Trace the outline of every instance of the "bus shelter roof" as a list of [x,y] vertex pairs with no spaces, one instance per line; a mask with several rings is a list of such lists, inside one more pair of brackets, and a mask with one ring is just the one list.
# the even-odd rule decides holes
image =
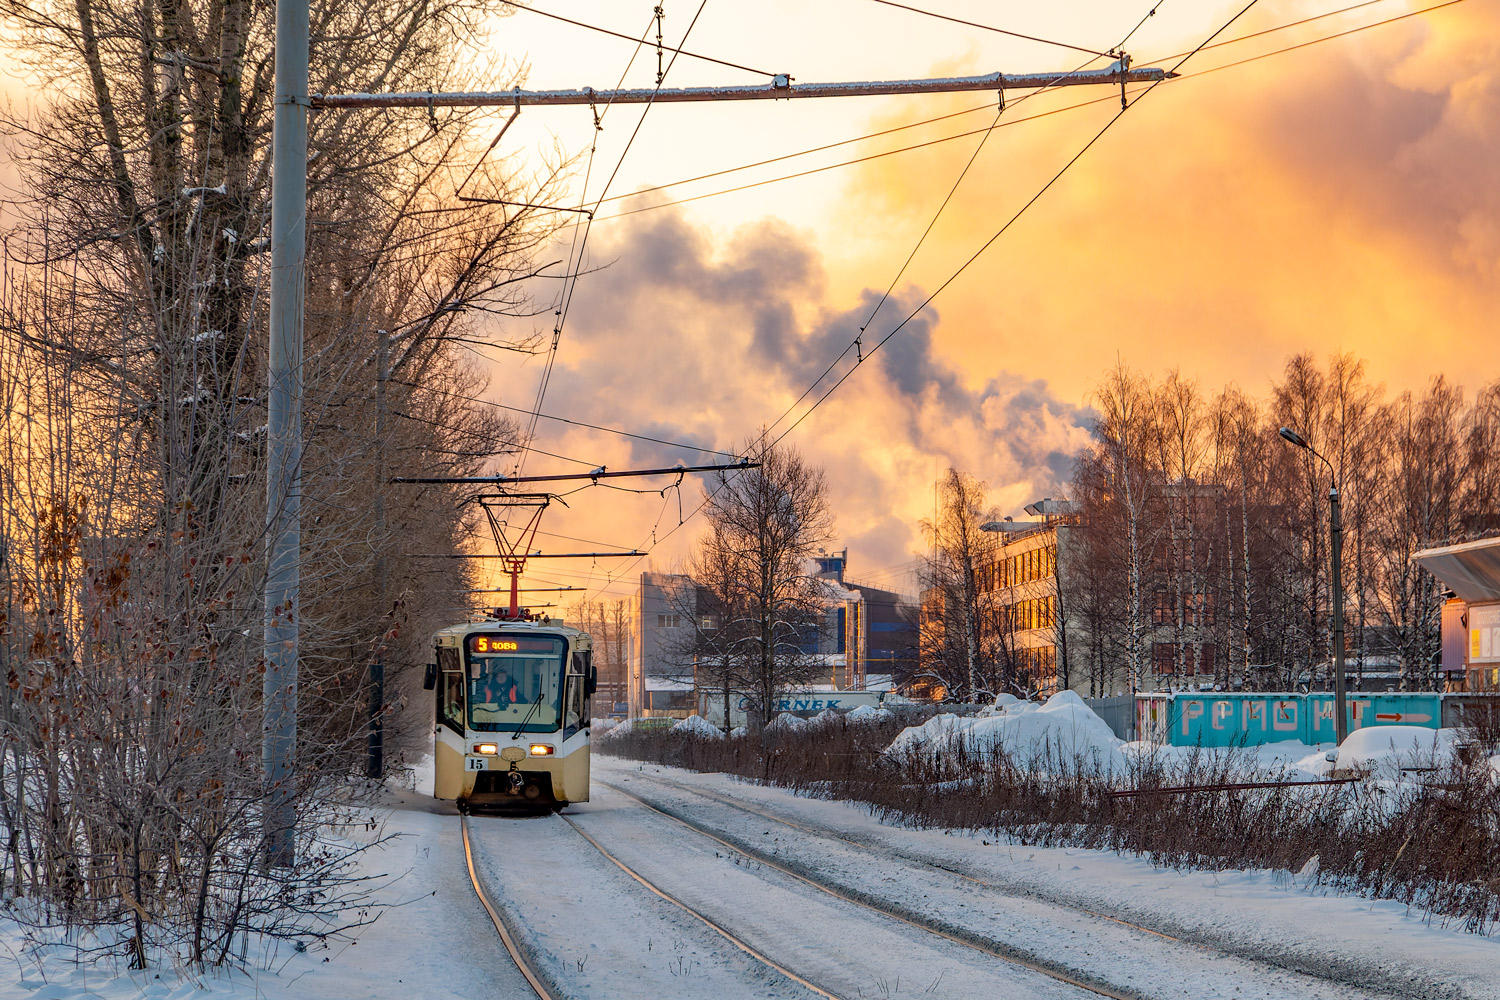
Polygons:
[[1415,554],[1416,561],[1442,581],[1461,599],[1469,603],[1500,601],[1500,536],[1460,544],[1422,550]]

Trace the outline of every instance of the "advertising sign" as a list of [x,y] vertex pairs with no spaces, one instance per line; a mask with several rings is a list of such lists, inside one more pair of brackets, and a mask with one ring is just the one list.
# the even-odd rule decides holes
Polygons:
[[1500,664],[1500,603],[1471,604],[1468,609],[1468,663],[1470,667]]

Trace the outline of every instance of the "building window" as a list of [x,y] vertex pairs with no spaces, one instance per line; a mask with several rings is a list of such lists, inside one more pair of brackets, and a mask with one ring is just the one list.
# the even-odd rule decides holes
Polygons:
[[1171,675],[1177,673],[1177,645],[1170,643],[1152,643],[1152,669],[1158,675]]
[[1159,590],[1154,592],[1154,600],[1152,612],[1152,618],[1153,624],[1160,625],[1170,624],[1174,622],[1173,607],[1173,596],[1170,591]]
[[683,615],[678,614],[657,614],[657,627],[663,629],[675,629],[681,627]]

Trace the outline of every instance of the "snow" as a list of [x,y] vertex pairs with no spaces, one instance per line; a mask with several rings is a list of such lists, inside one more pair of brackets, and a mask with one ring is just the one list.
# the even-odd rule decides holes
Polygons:
[[1443,767],[1452,760],[1456,745],[1465,735],[1458,729],[1431,729],[1416,726],[1388,725],[1358,729],[1350,733],[1339,747],[1335,768],[1366,773],[1378,780],[1397,781],[1406,773]]
[[793,731],[807,728],[809,722],[789,712],[783,712],[766,725],[766,729],[770,731],[782,730],[787,731]]
[[887,748],[887,753],[917,752],[933,754],[953,752],[961,747],[976,753],[990,753],[1003,748],[1020,766],[1043,767],[1048,761],[1066,766],[1076,761],[1095,762],[1107,773],[1125,773],[1130,762],[1121,749],[1124,744],[1074,691],[1062,691],[1052,696],[1044,705],[1018,701],[1005,705],[997,698],[996,714],[971,717],[942,714],[919,726],[904,729]]
[[1181,766],[1193,759],[1215,762],[1231,757],[1245,765],[1247,769],[1265,780],[1299,781],[1326,778],[1335,766],[1324,755],[1335,746],[1331,743],[1310,746],[1295,740],[1228,748],[1206,748],[1167,745],[1148,741],[1124,743],[1120,748],[1129,758],[1148,758],[1156,762]]
[[[1041,956],[1129,994],[1154,997],[1401,998],[1500,998],[1500,940],[1446,927],[1399,902],[1337,895],[1330,886],[1313,884],[1315,861],[1298,873],[1258,870],[1203,872],[1163,870],[1143,858],[1084,848],[1040,848],[990,840],[958,830],[921,830],[885,825],[858,804],[805,797],[721,775],[602,759],[596,763],[595,780],[613,782],[652,803],[717,831],[730,842],[774,856],[777,862],[863,897],[883,900],[980,940],[993,941],[1013,954]],[[992,989],[972,995],[1016,995]]]
[[287,1000],[382,1000],[399,997],[524,997],[529,987],[497,943],[494,928],[468,883],[457,819],[449,806],[408,789],[391,789],[382,810],[371,815],[375,829],[347,832],[350,846],[384,841],[359,859],[358,874],[372,880],[371,904],[348,916],[373,918],[373,922],[299,951],[288,941],[263,941],[250,948],[246,971],[212,967],[199,973],[163,959],[144,971],[130,971],[123,957],[91,956],[74,963],[77,952],[60,933],[43,936],[22,927],[9,913],[0,917],[0,1000],[192,1000],[205,997],[280,998]]
[[591,740],[596,743],[608,741],[622,736],[631,732],[634,726],[635,719],[626,719],[600,732],[591,733]]
[[894,713],[887,709],[868,706],[859,706],[846,713],[845,718],[849,723],[878,723],[887,721],[894,718]]
[[695,714],[679,721],[670,728],[672,732],[680,735],[698,738],[719,739],[725,738],[723,732],[701,717]]
[[[1339,896],[1316,880],[1316,857],[1297,873],[1261,871],[1177,872],[1113,852],[997,843],[961,832],[885,826],[857,804],[811,799],[719,774],[700,774],[600,756],[594,757],[593,801],[568,807],[565,815],[625,863],[788,967],[840,996],[926,995],[1078,998],[1070,987],[840,901],[763,863],[763,859],[1007,954],[1032,958],[1128,994],[1160,998],[1257,997],[1269,1000],[1349,1000],[1382,997],[1500,1000],[1500,941],[1444,927],[1395,901]],[[10,913],[0,919],[1,1000],[194,1000],[201,997],[367,1000],[530,996],[468,884],[456,814],[424,793],[431,783],[430,758],[414,768],[414,788],[389,788],[383,808],[340,834],[351,847],[369,847],[357,863],[373,894],[361,913],[373,921],[300,952],[288,942],[262,942],[251,949],[246,970],[187,971],[164,959],[144,971],[129,971],[121,958],[78,957],[89,941],[27,931]],[[559,816],[472,818],[476,866],[526,951],[567,995],[643,1000],[666,996],[788,998],[808,995],[615,867]],[[981,722],[1065,728],[1087,735],[1094,726],[1064,699]],[[612,789],[614,784],[714,831],[734,848],[691,832]],[[1363,759],[1379,760],[1387,749],[1368,736]]]

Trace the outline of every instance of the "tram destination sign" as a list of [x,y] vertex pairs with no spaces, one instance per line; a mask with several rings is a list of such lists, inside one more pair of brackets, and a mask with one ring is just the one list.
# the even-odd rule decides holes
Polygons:
[[470,636],[468,640],[469,652],[488,655],[511,653],[537,653],[550,654],[558,651],[558,640],[553,637],[533,637],[496,634],[476,634]]

